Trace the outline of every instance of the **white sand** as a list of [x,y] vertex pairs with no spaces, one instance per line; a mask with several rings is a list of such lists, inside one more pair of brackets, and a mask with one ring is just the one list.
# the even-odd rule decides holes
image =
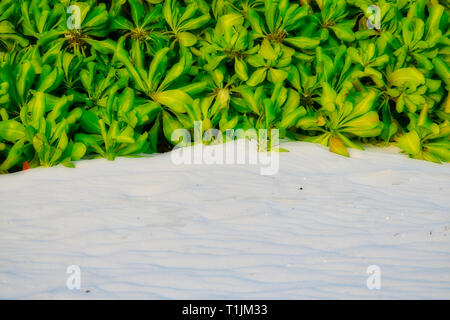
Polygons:
[[[137,159],[122,158],[110,163],[103,159],[78,162],[76,170],[60,167],[35,169],[0,177],[0,298],[133,298],[234,299],[385,298],[450,298],[450,164],[440,165],[411,159],[387,149],[352,150],[350,159],[330,153],[318,145],[298,142],[283,145],[292,152],[280,154],[280,172],[273,176],[261,176],[257,166],[231,165],[173,165],[169,154]],[[66,286],[68,265],[78,265],[81,269],[81,290],[69,290]],[[376,264],[381,270],[381,290],[368,290],[366,268]]]

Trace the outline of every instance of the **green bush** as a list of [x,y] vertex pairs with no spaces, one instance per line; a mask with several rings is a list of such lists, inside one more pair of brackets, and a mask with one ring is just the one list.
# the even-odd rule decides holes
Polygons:
[[204,129],[280,129],[280,138],[314,142],[329,147],[332,152],[348,156],[348,148],[362,149],[363,144],[395,144],[411,157],[438,162],[450,162],[450,77],[449,0],[304,0],[300,1],[240,0],[114,0],[110,1],[28,0],[0,0],[0,173],[19,171],[24,164],[32,167],[58,165],[73,166],[71,162],[83,158],[129,156],[170,150],[175,142],[170,140],[172,131],[177,128],[194,129],[194,121],[201,121]]

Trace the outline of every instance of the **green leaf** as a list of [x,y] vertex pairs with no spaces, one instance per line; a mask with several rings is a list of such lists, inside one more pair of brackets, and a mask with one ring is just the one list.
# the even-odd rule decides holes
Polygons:
[[336,35],[336,37],[343,41],[350,42],[356,41],[355,40],[355,36],[352,30],[355,21],[349,20],[348,21],[331,26],[330,27]]
[[177,37],[180,42],[180,46],[181,45],[185,47],[190,47],[194,45],[197,41],[197,37],[193,34],[189,32],[181,32],[177,34]]
[[320,43],[320,40],[314,39],[308,37],[304,37],[298,36],[300,37],[291,37],[284,39],[284,42],[294,47],[301,49],[313,49],[317,47]]
[[248,69],[246,63],[240,59],[236,57],[235,60],[235,71],[239,78],[243,81],[247,81],[249,77],[248,76]]
[[259,69],[258,69],[252,74],[247,82],[248,85],[253,87],[256,86],[265,80],[267,73],[267,69],[265,68],[261,68]]
[[192,104],[193,102],[192,98],[184,92],[180,90],[168,90],[166,91],[157,93],[154,97],[155,101],[167,107],[174,112],[181,113],[186,113]]
[[15,142],[25,137],[25,127],[20,123],[14,120],[6,120],[4,121],[0,121],[0,138],[6,140],[6,141]]
[[9,151],[5,160],[0,166],[0,171],[6,171],[19,164],[23,161],[23,156],[22,156],[24,149],[25,139],[20,139],[22,140],[17,141],[14,145]]
[[398,147],[405,151],[406,152],[411,155],[416,155],[420,153],[421,151],[421,145],[420,138],[417,133],[416,131],[411,131],[404,135],[399,138],[397,143]]
[[270,68],[269,71],[268,76],[268,80],[274,83],[278,83],[283,82],[287,79],[288,75],[289,74],[285,71],[280,69]]
[[167,73],[163,81],[160,85],[158,89],[162,91],[166,89],[172,82],[176,80],[190,68],[192,61],[192,55],[188,52],[187,52],[180,57],[180,61],[175,64]]
[[79,142],[75,142],[72,147],[71,158],[72,161],[77,161],[83,158],[87,150],[86,146],[83,143]]
[[425,77],[420,71],[415,68],[403,68],[395,71],[389,74],[387,78],[389,83],[394,86],[408,85],[412,87],[416,87],[425,83]]
[[260,47],[259,54],[265,58],[263,59],[270,60],[276,60],[278,57],[278,55],[273,48],[269,41],[270,40],[264,39]]

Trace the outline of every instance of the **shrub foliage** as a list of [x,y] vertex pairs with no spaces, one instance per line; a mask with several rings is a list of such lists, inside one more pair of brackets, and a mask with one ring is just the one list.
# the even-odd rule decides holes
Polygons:
[[176,142],[171,140],[171,133],[178,128],[193,130],[195,121],[202,121],[202,129],[279,129],[280,138],[320,143],[336,153],[348,156],[348,147],[361,149],[364,144],[395,144],[411,157],[436,162],[450,162],[450,77],[449,0],[278,0],[114,0],[110,1],[28,0],[0,0],[0,173],[19,171],[24,165],[32,167],[58,165],[73,166],[72,162],[83,158],[129,156],[169,150]]

